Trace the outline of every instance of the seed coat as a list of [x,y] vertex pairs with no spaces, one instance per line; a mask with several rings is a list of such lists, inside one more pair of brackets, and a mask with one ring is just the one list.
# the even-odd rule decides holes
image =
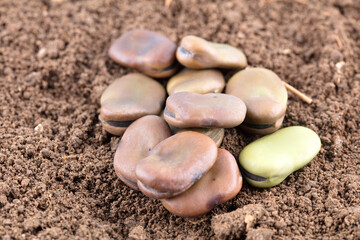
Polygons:
[[207,136],[196,132],[189,131],[176,134],[160,142],[151,152],[149,156],[139,161],[136,167],[136,174],[138,181],[138,185],[141,191],[147,196],[155,198],[167,198],[181,193],[188,189],[212,167],[216,160],[217,154],[217,147],[213,140]]
[[138,29],[134,29],[124,34],[114,41],[114,42],[109,49],[108,53],[110,58],[121,65],[135,69],[144,73],[149,76],[162,78],[173,75],[178,70],[178,65],[175,58],[176,44],[162,34],[146,30]]
[[201,94],[186,92],[178,92],[168,97],[164,114],[165,120],[170,124],[176,127],[183,128],[195,127],[208,128],[229,128],[234,127],[242,123],[245,117],[246,107],[242,100],[234,96],[225,94],[215,93]]
[[117,79],[110,85],[106,88],[101,97],[101,102],[100,119],[105,130],[115,135],[122,135],[128,125],[133,121],[145,115],[158,115],[162,109],[165,98],[165,90],[161,84],[150,78],[142,74],[136,73],[129,74]]
[[129,186],[137,190],[138,190],[137,183],[137,179],[135,173],[135,169],[138,162],[149,155],[152,149],[160,142],[171,136],[170,131],[165,121],[158,116],[148,115],[137,120],[127,128],[116,151],[114,158],[114,166],[117,176],[125,183]]
[[243,68],[247,66],[247,61],[244,53],[240,50],[227,44],[216,43],[207,41],[199,37],[189,35],[185,37],[181,40],[180,45],[177,49],[176,56],[179,62],[183,65],[189,68],[194,69],[221,68]]
[[242,168],[246,170],[244,174],[245,179],[252,185],[256,187],[265,188],[274,186],[280,183],[289,175],[295,171],[303,167],[313,159],[320,150],[321,146],[321,142],[319,137],[313,130],[300,126],[292,126],[277,131],[269,135],[263,137],[247,145],[241,152],[239,156],[239,162]]
[[167,84],[167,91],[169,95],[179,92],[191,92],[203,94],[212,92],[215,93],[221,93],[225,86],[225,81],[223,76],[220,71],[214,70],[197,70],[185,69],[179,73],[171,78],[170,79]]
[[246,131],[257,134],[266,134],[274,132],[281,127],[284,118],[287,105],[287,92],[281,79],[273,72],[267,69],[261,68],[248,68],[238,72],[228,81],[225,93],[236,96],[243,100],[246,105],[247,109],[246,117],[243,124],[240,126]]
[[179,195],[175,197],[167,199],[162,199],[161,201],[164,207],[171,212],[176,215],[184,217],[193,217],[205,214],[206,213],[216,206],[229,200],[236,196],[242,187],[242,177],[239,171],[235,158],[225,149],[218,149],[218,156],[216,161],[212,168],[196,183],[191,188]]

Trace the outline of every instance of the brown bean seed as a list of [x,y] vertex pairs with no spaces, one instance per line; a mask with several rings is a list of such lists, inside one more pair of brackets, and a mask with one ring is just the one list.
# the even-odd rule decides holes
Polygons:
[[[206,135],[213,139],[217,146],[218,147],[220,146],[224,137],[224,132],[225,132],[224,128],[179,128],[175,127],[170,124],[168,124],[169,127],[172,134],[175,134],[180,132],[189,131],[193,131],[201,133]],[[162,111],[160,115],[161,118],[164,119],[164,111]]]
[[187,92],[180,92],[169,96],[166,102],[166,107],[164,112],[165,120],[170,124],[176,127],[185,128],[191,127],[214,128],[212,127],[221,128],[230,128],[241,124],[245,117],[246,107],[242,100],[236,97],[230,95],[217,93],[200,94]]
[[[213,139],[217,146],[218,147],[220,146],[224,137],[224,128],[186,128],[184,129],[178,129],[178,131],[176,132],[192,131],[198,132],[206,135]],[[171,126],[170,127],[171,129]]]
[[196,182],[212,167],[216,160],[217,154],[217,147],[213,140],[207,136],[196,132],[189,131],[187,132],[179,133],[172,136],[159,143],[152,151],[149,156],[139,161],[136,167],[136,176],[138,180],[138,187],[147,196],[155,198],[166,198],[180,194],[192,186]]
[[195,217],[206,213],[216,206],[229,200],[236,196],[239,192],[242,186],[242,177],[235,159],[229,152],[223,149],[219,149],[217,160],[211,169],[196,183],[189,189],[183,193],[175,197],[161,200],[162,203],[167,210],[176,215],[184,217]]
[[137,120],[128,127],[122,137],[115,154],[114,163],[115,172],[120,179],[129,186],[137,190],[138,190],[135,172],[135,168],[138,161],[148,156],[154,147],[160,142],[171,136],[170,131],[165,121],[158,116],[148,115]]
[[176,44],[162,34],[146,30],[136,29],[124,34],[113,43],[110,48],[108,53],[111,59],[118,63],[127,67],[133,68],[146,74],[153,77],[166,77],[170,76],[176,72],[178,65],[175,59]]
[[168,81],[167,86],[167,92],[171,95],[177,92],[191,92],[204,94],[213,92],[214,93],[221,93],[225,85],[225,81],[223,76],[220,71],[214,70],[197,70],[185,69],[174,76]]
[[135,73],[133,74],[129,74],[118,79],[108,86],[101,97],[101,108],[100,119],[105,130],[115,135],[122,135],[126,128],[135,120],[146,115],[155,115],[159,114],[162,108],[165,97],[165,91],[161,84],[150,78],[142,74]]
[[223,44],[210,42],[198,37],[194,36],[186,36],[181,40],[180,45],[176,52],[176,56],[179,62],[183,65],[189,68],[195,69],[216,68],[243,68],[247,66],[247,61],[245,56],[242,51],[227,44]]
[[246,117],[241,127],[250,132],[260,134],[267,134],[275,131],[281,127],[285,114],[287,103],[287,92],[281,79],[273,72],[267,69],[261,68],[248,68],[235,74],[228,82],[226,88],[226,93],[236,96],[243,100],[245,102],[247,109]]

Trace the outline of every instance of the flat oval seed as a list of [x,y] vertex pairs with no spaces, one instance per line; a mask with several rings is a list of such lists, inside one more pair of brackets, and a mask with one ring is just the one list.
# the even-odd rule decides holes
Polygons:
[[239,192],[242,186],[242,178],[235,159],[229,152],[223,149],[219,149],[217,159],[213,167],[196,183],[189,189],[183,193],[175,197],[168,199],[162,199],[161,202],[167,210],[176,215],[184,217],[193,217],[205,214],[216,206],[229,200],[236,196]]
[[166,107],[164,113],[165,120],[170,124],[176,127],[184,128],[191,127],[195,127],[210,128],[214,127],[219,128],[229,128],[234,127],[242,123],[245,117],[246,107],[242,100],[236,97],[230,95],[217,93],[201,94],[186,92],[180,92],[169,96],[166,102]]
[[166,77],[170,76],[176,72],[178,65],[175,59],[176,44],[168,38],[161,34],[147,30],[135,29],[124,34],[113,43],[110,48],[108,53],[111,59],[124,66],[136,69],[152,77]]
[[179,73],[171,78],[167,84],[167,92],[171,95],[177,92],[191,92],[204,94],[207,93],[221,93],[225,85],[225,81],[223,76],[220,71],[214,70],[197,70],[185,69]]
[[[176,132],[193,131],[198,132],[209,136],[216,144],[218,148],[221,144],[224,137],[224,128],[188,128],[184,129],[181,129]],[[170,127],[171,129],[171,126]]]
[[189,131],[187,132],[179,133],[172,136],[159,143],[153,150],[149,156],[139,161],[136,167],[136,176],[138,180],[138,185],[141,191],[147,196],[155,198],[166,198],[180,194],[192,186],[196,182],[212,167],[216,160],[217,154],[217,147],[213,140],[203,134]]
[[209,42],[201,38],[194,36],[186,36],[181,40],[180,45],[176,52],[176,56],[179,62],[183,65],[189,68],[195,69],[218,68],[243,68],[247,66],[247,61],[245,56],[242,51],[227,44],[224,44]]
[[165,90],[161,84],[143,74],[133,73],[124,76],[116,80],[110,85],[105,90],[101,97],[101,104],[100,119],[105,130],[115,135],[122,135],[126,128],[135,120],[146,115],[158,115],[162,108],[165,98]]
[[284,128],[274,133],[259,139],[246,146],[239,155],[239,160],[244,176],[249,183],[254,186],[263,188],[275,186],[280,183],[289,175],[293,172],[303,167],[313,159],[319,151],[321,147],[321,142],[319,136],[313,131],[307,128],[299,126],[294,126],[290,127]]
[[266,134],[274,132],[281,127],[284,117],[287,105],[287,91],[281,79],[272,71],[262,68],[248,68],[235,74],[228,82],[226,88],[226,93],[236,96],[243,100],[246,105],[247,109],[246,117],[241,127],[249,132],[260,134]]
[[114,163],[115,172],[120,179],[129,186],[137,190],[138,190],[137,183],[137,179],[135,173],[136,164],[142,159],[148,156],[154,147],[160,142],[171,136],[170,131],[166,123],[162,118],[152,115],[145,116],[137,120],[128,127],[122,137],[115,154]]

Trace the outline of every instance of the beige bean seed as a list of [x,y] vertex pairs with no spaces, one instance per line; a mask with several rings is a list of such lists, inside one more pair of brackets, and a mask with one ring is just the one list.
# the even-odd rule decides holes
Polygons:
[[287,103],[287,92],[281,79],[273,72],[267,69],[261,68],[248,68],[235,74],[228,82],[226,88],[226,93],[236,96],[243,100],[245,102],[247,109],[246,117],[241,127],[250,132],[260,134],[267,134],[275,131],[281,127],[285,114]]
[[195,69],[218,68],[243,68],[247,66],[247,61],[245,56],[242,51],[238,49],[227,44],[223,44],[210,42],[198,37],[194,36],[187,36],[182,39],[178,48],[176,52],[176,56],[179,62],[183,65],[189,68]]
[[168,199],[162,199],[161,201],[165,208],[176,215],[184,217],[195,217],[206,213],[216,206],[229,200],[236,196],[239,192],[242,186],[242,177],[239,171],[235,158],[227,151],[223,149],[219,149],[217,159],[213,167],[196,183],[189,189],[183,193],[175,197]]
[[152,151],[149,156],[139,161],[136,167],[136,176],[138,180],[138,187],[147,196],[155,198],[168,198],[180,194],[192,186],[196,182],[212,167],[216,160],[217,154],[217,147],[213,140],[206,135],[190,131],[179,133],[172,136],[159,143]]
[[122,135],[126,128],[135,120],[146,115],[158,115],[162,108],[165,97],[165,91],[161,84],[150,78],[142,74],[135,73],[126,75],[116,80],[110,85],[105,90],[101,97],[101,107],[100,116],[104,129],[109,132],[116,135]]
[[230,128],[241,124],[245,117],[246,107],[242,100],[236,97],[230,95],[217,93],[200,94],[187,92],[180,92],[169,96],[166,102],[166,107],[164,113],[165,120],[170,124],[176,127],[185,128],[191,127],[214,128],[212,127],[221,128]]
[[146,30],[136,29],[124,34],[113,43],[110,48],[108,53],[111,59],[124,66],[136,69],[152,77],[168,77],[175,73],[178,68],[178,64],[175,60],[176,44],[162,34]]
[[152,115],[148,115],[141,118],[132,123],[126,130],[120,141],[114,157],[114,166],[117,176],[125,183],[129,186],[137,190],[138,190],[135,169],[137,163],[142,159],[148,156],[154,147],[160,142],[171,136],[170,131],[165,121],[160,117]]
[[[178,130],[178,132],[191,131],[199,132],[208,136],[212,139],[213,139],[217,146],[218,147],[220,146],[224,137],[224,128],[185,128],[187,129],[182,129]],[[170,127],[171,129],[171,126]]]
[[171,95],[177,92],[190,92],[199,93],[203,94],[212,92],[215,93],[219,93],[223,90],[225,85],[225,81],[223,76],[220,71],[214,70],[197,70],[185,69],[174,76],[168,81],[167,86],[167,92]]

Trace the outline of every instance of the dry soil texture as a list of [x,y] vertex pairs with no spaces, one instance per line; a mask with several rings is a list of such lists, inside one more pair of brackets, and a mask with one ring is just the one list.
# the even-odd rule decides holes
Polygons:
[[[74,1],[66,0],[0,0],[0,237],[6,239],[95,239],[150,238],[157,239],[210,238],[287,239],[291,238],[304,239],[360,239],[360,168],[359,152],[360,76],[360,0],[309,1],[305,0],[221,1],[174,0],[170,7],[165,7],[163,1],[103,0]],[[323,145],[321,151],[310,164],[290,176],[279,186],[263,190],[253,188],[246,184],[234,199],[217,207],[205,216],[191,220],[171,215],[157,200],[152,200],[124,185],[115,175],[112,162],[119,138],[103,132],[98,119],[100,94],[113,80],[131,71],[112,62],[106,54],[111,42],[124,32],[135,28],[145,28],[163,33],[178,43],[183,36],[192,34],[217,42],[228,43],[244,50],[250,65],[266,67],[276,72],[281,78],[312,97],[314,101],[309,105],[290,94],[284,126],[301,125],[313,129],[320,135]],[[237,157],[242,148],[258,137],[244,134],[239,128],[226,130],[223,146]],[[227,80],[234,72],[225,72]]]

